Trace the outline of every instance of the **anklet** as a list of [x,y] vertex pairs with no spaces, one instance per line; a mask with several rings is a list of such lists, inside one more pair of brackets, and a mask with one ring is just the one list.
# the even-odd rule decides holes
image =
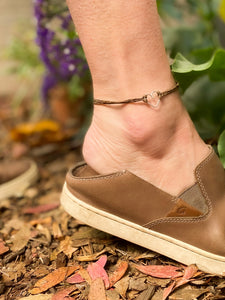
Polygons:
[[179,85],[180,84],[176,82],[176,86],[173,88],[169,90],[163,92],[157,91],[152,91],[151,93],[147,94],[140,98],[129,99],[121,101],[114,101],[106,100],[94,99],[93,102],[94,104],[99,105],[118,104],[123,104],[141,102],[141,101],[143,102],[150,105],[151,107],[156,108],[159,106],[161,98],[170,94],[174,92],[178,89]]

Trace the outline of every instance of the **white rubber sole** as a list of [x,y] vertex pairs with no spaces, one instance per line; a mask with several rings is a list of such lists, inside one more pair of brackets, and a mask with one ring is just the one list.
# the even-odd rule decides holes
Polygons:
[[16,178],[5,183],[0,185],[0,200],[8,198],[12,196],[16,196],[18,197],[23,195],[24,191],[38,179],[38,170],[37,165],[33,162],[31,161],[30,165],[31,164],[29,169],[25,172]]
[[161,254],[187,265],[196,264],[200,270],[219,275],[225,275],[225,257],[213,254],[168,236],[148,229],[136,224],[123,219],[119,217],[98,209],[76,198],[68,189],[66,183],[65,183],[61,197],[61,204],[68,213],[75,218],[93,227],[134,243],[141,246]]

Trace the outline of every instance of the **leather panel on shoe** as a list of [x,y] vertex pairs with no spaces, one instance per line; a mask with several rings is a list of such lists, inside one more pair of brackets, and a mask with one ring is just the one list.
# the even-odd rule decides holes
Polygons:
[[209,210],[204,216],[200,216],[195,219],[183,218],[163,218],[152,222],[146,225],[146,227],[153,230],[167,235],[215,254],[225,256],[225,181],[225,174],[224,169],[219,159],[213,151],[195,170],[196,178],[200,188],[207,202]]
[[[166,193],[154,186],[131,173],[127,171],[114,173],[108,175],[84,176],[90,173],[90,169],[85,165],[81,165],[69,172],[66,179],[68,189],[72,192],[75,197],[95,207],[135,223],[142,225],[150,221],[166,216],[169,211],[171,211],[175,204],[176,198]],[[83,177],[77,177],[81,175]]]

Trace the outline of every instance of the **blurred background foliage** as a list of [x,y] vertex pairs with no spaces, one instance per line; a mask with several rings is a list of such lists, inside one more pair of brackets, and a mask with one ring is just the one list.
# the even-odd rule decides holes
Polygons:
[[[184,102],[200,134],[205,141],[216,147],[219,139],[218,149],[225,167],[225,44],[225,0],[157,0],[161,20],[164,40],[167,52],[171,59],[171,65],[175,78],[179,81]],[[43,78],[42,91],[42,98],[47,107],[52,94],[51,90],[60,85],[64,87],[68,92],[69,101],[83,103],[79,109],[85,116],[90,116],[92,95],[91,86],[91,78],[82,48],[64,0],[34,0],[34,13],[36,20],[36,33],[29,29],[13,42],[8,52],[11,57],[21,62],[17,67],[17,72],[25,74],[29,77],[36,72],[41,73]],[[27,34],[35,36],[36,45],[30,40],[30,45],[26,38]]]

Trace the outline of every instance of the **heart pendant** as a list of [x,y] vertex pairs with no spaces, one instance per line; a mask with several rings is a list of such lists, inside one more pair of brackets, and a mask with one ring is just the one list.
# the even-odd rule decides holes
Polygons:
[[147,100],[146,102],[153,108],[157,108],[159,106],[160,102],[159,92],[155,91],[151,92],[151,93],[146,95],[146,100]]

